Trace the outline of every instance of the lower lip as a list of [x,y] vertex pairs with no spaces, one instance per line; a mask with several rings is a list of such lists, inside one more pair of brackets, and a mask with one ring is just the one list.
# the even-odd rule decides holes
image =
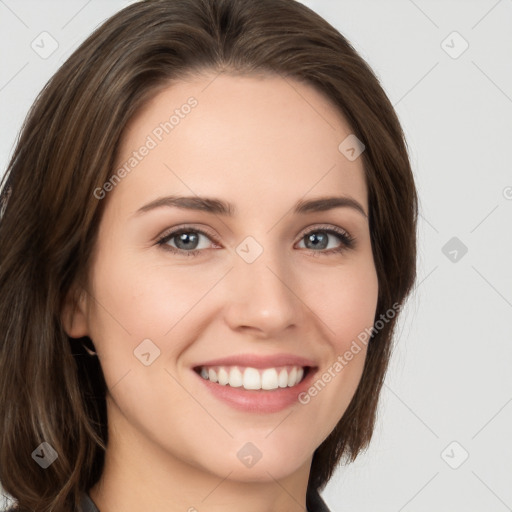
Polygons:
[[242,387],[232,387],[228,385],[221,385],[204,379],[193,370],[193,372],[202,382],[211,393],[219,399],[236,409],[247,412],[268,413],[278,412],[298,403],[298,396],[309,388],[311,382],[316,372],[314,368],[310,368],[308,373],[304,379],[296,386],[271,390],[247,390]]

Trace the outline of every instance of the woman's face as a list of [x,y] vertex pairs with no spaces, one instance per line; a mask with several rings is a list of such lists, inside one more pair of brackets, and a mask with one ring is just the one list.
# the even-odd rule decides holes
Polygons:
[[[312,455],[342,417],[360,381],[367,349],[361,342],[349,361],[345,355],[361,332],[372,326],[377,305],[378,283],[370,242],[367,195],[362,158],[347,158],[338,146],[352,132],[337,110],[316,90],[307,85],[273,76],[264,78],[210,75],[175,84],[159,93],[136,115],[125,132],[116,166],[119,179],[94,193],[107,203],[100,227],[85,297],[67,330],[71,336],[90,336],[96,348],[108,388],[109,450],[168,468],[183,467],[241,481],[266,481],[309,470]],[[349,199],[340,206],[306,208],[308,202],[332,197]],[[230,204],[231,214],[220,208]]]

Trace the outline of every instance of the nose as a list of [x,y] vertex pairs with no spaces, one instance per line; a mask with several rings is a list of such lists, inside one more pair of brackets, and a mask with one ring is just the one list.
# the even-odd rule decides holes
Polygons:
[[297,280],[293,275],[293,271],[282,258],[272,257],[269,251],[265,251],[253,262],[249,263],[235,253],[234,268],[229,272],[226,293],[226,305],[225,315],[228,325],[234,330],[251,330],[254,337],[267,338],[277,337],[287,329],[297,328],[302,323],[305,306],[300,296]]

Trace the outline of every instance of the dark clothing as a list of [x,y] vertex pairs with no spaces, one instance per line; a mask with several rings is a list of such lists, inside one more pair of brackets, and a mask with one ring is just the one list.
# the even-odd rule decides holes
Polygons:
[[81,505],[81,510],[78,512],[99,512],[99,510],[94,503],[90,497],[88,493],[83,493]]
[[330,510],[320,495],[316,490],[312,491],[311,492],[308,488],[308,492],[306,498],[306,504],[308,512],[330,512]]
[[[319,494],[315,491],[316,492],[308,492],[307,499],[307,512],[331,512]],[[81,505],[81,510],[78,512],[100,512],[88,494],[89,493],[84,493]]]

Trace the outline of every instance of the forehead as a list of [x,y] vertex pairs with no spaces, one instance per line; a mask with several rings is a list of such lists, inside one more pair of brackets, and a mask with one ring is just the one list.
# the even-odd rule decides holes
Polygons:
[[[351,133],[351,128],[334,104],[314,87],[291,79],[273,75],[261,76],[239,76],[212,73],[177,82],[162,90],[142,107],[126,128],[115,167],[129,169],[129,174],[116,188],[116,195],[135,201],[135,196],[149,198],[160,192],[195,194],[224,197],[235,204],[282,200],[284,205],[301,197],[343,193],[358,199],[367,210],[366,189],[362,157],[351,162],[337,147]],[[144,156],[133,156],[145,147]]]

